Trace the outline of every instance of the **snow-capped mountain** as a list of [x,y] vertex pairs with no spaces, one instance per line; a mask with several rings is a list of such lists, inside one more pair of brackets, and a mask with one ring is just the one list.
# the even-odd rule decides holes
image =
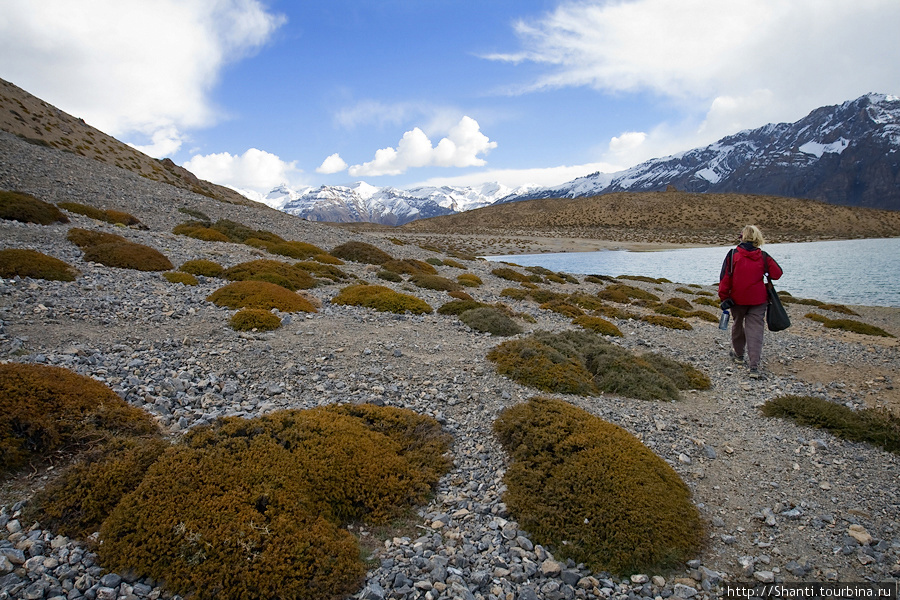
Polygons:
[[293,189],[283,185],[263,196],[242,190],[246,196],[271,207],[312,220],[338,222],[371,222],[398,226],[419,219],[465,211],[496,203],[540,198],[589,196],[620,191],[659,191],[671,186],[690,192],[728,192],[808,198],[838,204],[900,210],[900,98],[881,94],[869,94],[843,104],[818,108],[797,122],[773,124],[728,136],[708,146],[648,161],[618,173],[595,173],[558,186],[544,187],[533,185],[512,189],[494,182],[472,187],[421,187],[403,190],[390,187],[379,188],[361,181],[351,186],[327,186]]
[[814,199],[836,204],[900,210],[900,98],[881,94],[870,94],[839,105],[819,108],[795,123],[772,124],[726,137],[709,146],[662,158],[653,159],[619,173],[597,173],[534,193],[506,198],[504,202],[535,198],[588,196],[621,191],[661,191],[672,185],[681,190],[692,192],[730,192],[773,195]]
[[539,186],[525,186],[515,189],[495,183],[488,183],[473,187],[442,186],[438,187],[420,187],[404,190],[391,187],[378,188],[362,181],[350,186],[327,186],[293,189],[285,185],[277,187],[264,196],[246,191],[241,191],[253,200],[264,203],[272,207],[310,220],[336,222],[370,222],[391,225],[401,225],[414,220],[465,211],[495,203],[498,199],[534,191]]

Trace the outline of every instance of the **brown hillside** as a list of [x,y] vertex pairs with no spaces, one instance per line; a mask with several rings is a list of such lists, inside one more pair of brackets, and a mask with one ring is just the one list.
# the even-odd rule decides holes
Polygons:
[[789,242],[900,236],[900,212],[832,205],[816,201],[770,196],[727,194],[705,194],[668,191],[635,193],[623,192],[584,198],[545,199],[508,203],[456,214],[412,222],[397,229],[395,233],[485,236],[490,235],[559,237],[657,244],[728,244],[734,241],[742,226],[749,223],[757,224],[771,242]]
[[127,145],[32,95],[11,83],[0,78],[0,129],[16,135],[33,143],[71,152],[135,172],[146,178],[165,183],[219,200],[237,204],[247,204],[253,202],[233,190],[200,179],[185,169],[176,165],[169,159],[157,160]]

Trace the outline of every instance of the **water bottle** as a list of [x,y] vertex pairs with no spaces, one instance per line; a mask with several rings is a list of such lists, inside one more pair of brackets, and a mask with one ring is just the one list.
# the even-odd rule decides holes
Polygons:
[[730,313],[727,309],[723,310],[723,311],[719,321],[719,329],[723,330],[727,330],[730,317]]

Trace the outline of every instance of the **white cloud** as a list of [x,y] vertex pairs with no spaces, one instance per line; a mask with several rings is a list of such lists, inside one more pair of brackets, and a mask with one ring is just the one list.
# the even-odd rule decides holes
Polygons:
[[326,174],[332,174],[340,172],[348,168],[347,163],[342,159],[338,153],[336,153],[327,157],[323,162],[316,170],[317,173]]
[[233,155],[227,152],[204,155],[196,155],[182,165],[200,178],[222,185],[259,192],[264,194],[281,184],[290,183],[290,174],[299,173],[295,162],[285,162],[275,155],[252,147],[242,155]]
[[[539,65],[542,75],[512,91],[519,93],[574,86],[590,87],[609,94],[649,94],[678,108],[684,116],[683,123],[659,125],[638,145],[629,147],[633,157],[644,147],[648,159],[661,148],[686,148],[711,142],[723,136],[771,122],[797,120],[818,106],[844,102],[869,92],[900,93],[896,67],[900,60],[900,46],[896,42],[896,26],[900,19],[900,4],[895,0],[791,0],[680,0],[628,0],[616,1],[564,1],[556,9],[532,21],[520,21],[514,26],[522,45],[519,52],[491,55],[486,58],[514,63],[530,62]],[[623,140],[621,135],[612,141],[609,157],[613,159]]]
[[209,126],[222,117],[209,96],[224,66],[257,50],[285,20],[268,12],[258,0],[155,0],[151,2],[112,0],[87,0],[73,3],[69,0],[4,0],[0,22],[0,70],[4,78],[116,137],[151,141],[143,147],[159,156],[177,151],[187,129]]
[[493,142],[481,132],[478,122],[465,115],[457,124],[450,128],[447,137],[442,138],[435,147],[425,133],[417,127],[405,133],[399,142],[396,149],[390,147],[377,150],[373,161],[349,167],[349,174],[354,177],[363,176],[398,175],[411,168],[430,166],[447,167],[460,167],[483,166],[487,162],[479,157],[497,146],[497,142]]

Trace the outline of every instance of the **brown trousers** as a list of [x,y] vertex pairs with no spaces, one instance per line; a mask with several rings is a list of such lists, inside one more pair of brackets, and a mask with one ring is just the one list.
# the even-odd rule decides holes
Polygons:
[[735,355],[742,358],[746,347],[748,363],[749,368],[754,369],[759,368],[762,352],[767,304],[759,305],[736,305],[731,308],[731,313],[733,318],[732,339],[732,345]]

